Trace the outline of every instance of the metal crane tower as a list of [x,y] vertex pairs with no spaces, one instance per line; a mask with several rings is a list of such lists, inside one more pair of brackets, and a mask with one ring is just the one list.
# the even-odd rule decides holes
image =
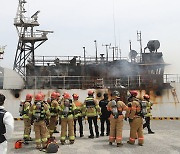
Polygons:
[[37,20],[38,18],[38,13],[41,11],[38,11],[35,13],[30,17],[25,17],[26,10],[25,9],[25,3],[28,3],[24,0],[19,0],[19,3],[17,11],[16,17],[14,20],[14,24],[16,27],[19,39],[15,56],[13,69],[17,72],[23,77],[27,76],[26,75],[26,66],[27,60],[32,64],[30,65],[35,66],[35,60],[34,55],[36,47],[37,48],[47,40],[48,40],[47,35],[48,33],[52,33],[52,31],[44,31],[38,30],[34,31],[34,27],[40,26]]

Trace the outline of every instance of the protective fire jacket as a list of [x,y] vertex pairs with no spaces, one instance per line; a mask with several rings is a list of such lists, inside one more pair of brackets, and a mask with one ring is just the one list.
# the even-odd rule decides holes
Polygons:
[[23,110],[23,118],[26,118],[24,119],[29,118],[29,110],[31,106],[31,102],[26,101],[25,103],[24,101]]
[[60,110],[59,114],[61,119],[65,118],[72,119],[74,118],[76,113],[75,114],[76,107],[74,103],[73,103],[71,99],[69,101],[69,105],[67,108],[64,103],[65,103],[66,100],[65,99],[61,102],[60,106]]
[[113,108],[117,107],[118,113],[118,118],[123,119],[124,117],[122,113],[123,111],[127,111],[128,109],[128,107],[123,103],[125,102],[120,101],[116,101],[116,106],[112,105],[112,102],[110,101],[107,106],[107,110],[110,111],[111,111],[111,113],[110,118],[114,118],[113,111],[112,113],[113,109]]
[[98,103],[94,98],[93,96],[89,96],[85,99],[84,104],[84,106],[86,110],[85,113],[86,111],[86,116],[88,117],[92,117],[97,116],[101,114],[101,111]]
[[74,103],[76,107],[75,111],[76,109],[76,113],[75,117],[80,117],[85,116],[85,111],[83,103],[78,100],[74,100],[73,103]]
[[141,110],[141,106],[139,102],[136,100],[132,100],[132,102],[129,102],[128,105],[128,111],[127,111],[125,116],[126,118],[133,119],[138,116],[142,116],[140,114]]
[[43,120],[50,119],[50,112],[47,105],[42,102],[41,103],[41,108],[39,109],[37,109],[36,103],[38,102],[35,102],[31,107],[29,113],[29,118],[34,121],[34,120],[39,121]]
[[153,103],[149,101],[146,101],[146,105],[147,113],[145,116],[146,117],[151,117],[152,116],[151,111]]
[[58,116],[60,109],[59,103],[55,100],[52,100],[51,104],[50,102],[50,108],[49,109],[52,117],[53,116]]

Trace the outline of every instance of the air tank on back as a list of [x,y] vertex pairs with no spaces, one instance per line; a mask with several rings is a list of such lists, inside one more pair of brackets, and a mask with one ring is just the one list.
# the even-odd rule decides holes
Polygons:
[[147,49],[148,48],[150,52],[157,52],[157,48],[158,50],[160,46],[160,42],[157,40],[150,40],[147,45]]

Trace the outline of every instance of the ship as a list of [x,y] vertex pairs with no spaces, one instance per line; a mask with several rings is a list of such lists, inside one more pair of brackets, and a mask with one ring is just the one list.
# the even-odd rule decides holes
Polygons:
[[[25,8],[26,0],[19,0],[18,8],[14,22],[14,26],[16,27],[19,38],[15,56],[13,70],[5,68],[0,68],[1,74],[0,86],[1,88],[0,92],[4,93],[8,99],[7,100],[6,106],[15,117],[19,117],[18,109],[20,101],[24,99],[26,94],[29,93],[35,94],[42,91],[48,99],[52,91],[57,91],[61,94],[67,90],[70,94],[78,93],[82,102],[87,95],[87,90],[92,89],[95,91],[95,97],[99,100],[103,98],[103,93],[108,92],[110,98],[113,90],[117,90],[120,92],[122,101],[127,102],[127,98],[130,90],[137,90],[139,99],[143,98],[143,94],[149,94],[152,102],[154,103],[153,111],[153,116],[161,118],[162,117],[169,118],[173,117],[178,118],[180,117],[180,104],[178,96],[180,93],[180,85],[175,79],[179,80],[179,77],[166,74],[163,73],[167,64],[163,60],[163,53],[158,50],[160,47],[160,42],[157,40],[150,40],[144,48],[142,47],[141,38],[141,32],[137,32],[140,44],[140,54],[131,48],[131,42],[130,47],[129,58],[124,58],[118,55],[118,47],[114,46],[106,45],[106,54],[97,55],[97,47],[96,45],[95,57],[90,57],[86,56],[86,49],[84,46],[84,56],[82,57],[77,55],[67,56],[35,56],[35,50],[48,40],[48,34],[54,32],[47,30],[40,30],[36,28],[40,25],[38,21],[38,15],[40,11],[35,12],[31,17],[25,17],[26,10]],[[108,50],[110,47],[113,51],[112,57],[108,54]]]

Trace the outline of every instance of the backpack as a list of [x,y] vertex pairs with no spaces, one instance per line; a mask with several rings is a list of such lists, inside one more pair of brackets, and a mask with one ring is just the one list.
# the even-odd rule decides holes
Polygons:
[[139,101],[141,108],[141,109],[140,113],[143,118],[147,113],[147,105],[146,101]]
[[46,152],[47,153],[57,153],[59,147],[55,139],[56,138],[50,138],[48,141]]
[[20,115],[21,117],[24,113],[24,106],[25,102],[21,101],[20,103],[19,110]]

